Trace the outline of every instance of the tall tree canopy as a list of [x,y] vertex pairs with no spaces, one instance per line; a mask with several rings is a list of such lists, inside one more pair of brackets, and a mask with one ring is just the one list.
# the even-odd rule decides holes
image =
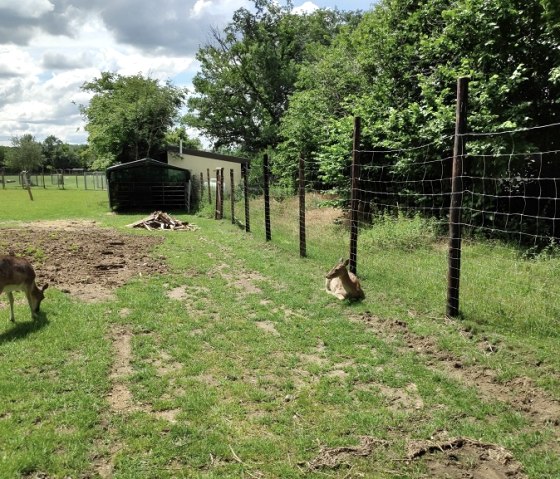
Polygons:
[[[290,105],[282,121],[278,172],[289,172],[299,150],[316,161],[327,184],[345,181],[341,174],[351,148],[352,115],[363,116],[365,146],[406,148],[436,141],[438,155],[446,154],[452,143],[441,139],[453,133],[456,78],[469,75],[471,82],[469,126],[472,131],[496,131],[554,123],[560,120],[560,35],[557,27],[558,3],[547,0],[434,0],[425,3],[412,0],[381,0],[372,11],[366,13],[357,28],[342,31],[330,47],[315,50],[315,57],[299,72],[298,88],[290,98]],[[413,173],[415,159],[412,153],[410,158],[403,158],[402,174]],[[487,141],[479,147],[498,151],[505,146],[498,141]],[[537,135],[525,139],[536,145],[545,140]],[[313,115],[320,120],[311,125],[305,122]]]
[[326,10],[320,10],[308,15],[293,15],[291,1],[284,7],[272,0],[254,0],[255,13],[243,8],[236,11],[231,22],[222,32],[214,31],[212,42],[201,48],[196,56],[202,67],[192,82],[196,92],[188,101],[190,112],[186,120],[190,125],[197,128],[214,141],[215,146],[240,147],[249,152],[256,152],[278,144],[280,121],[288,106],[288,99],[295,89],[295,83],[301,66],[314,46],[329,45],[343,24],[357,20],[357,14]]
[[180,109],[185,102],[186,90],[173,86],[169,81],[162,85],[156,80],[144,77],[140,75],[124,76],[115,73],[105,72],[100,77],[85,83],[81,89],[94,94],[88,106],[81,105],[81,111],[87,122],[86,129],[89,135],[88,140],[91,150],[96,157],[107,159],[107,163],[118,162],[126,162],[154,155],[165,142],[165,136],[178,119]]

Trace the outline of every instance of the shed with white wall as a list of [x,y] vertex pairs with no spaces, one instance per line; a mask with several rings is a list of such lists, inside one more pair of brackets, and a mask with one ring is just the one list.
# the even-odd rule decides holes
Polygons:
[[199,150],[186,149],[181,147],[171,146],[167,146],[167,164],[177,167],[190,170],[192,180],[199,180],[202,172],[205,184],[202,187],[207,188],[207,172],[209,169],[212,181],[210,185],[215,187],[216,169],[220,168],[224,168],[225,186],[225,191],[229,193],[230,187],[230,170],[234,169],[234,182],[236,186],[242,183],[242,165],[249,165],[250,161],[244,158]]

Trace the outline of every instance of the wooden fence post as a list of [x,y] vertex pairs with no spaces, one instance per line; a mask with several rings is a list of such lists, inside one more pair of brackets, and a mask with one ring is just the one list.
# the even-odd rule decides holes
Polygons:
[[305,164],[304,160],[303,155],[300,155],[299,164],[299,224],[300,246],[300,257],[306,257],[306,226],[305,203]]
[[463,195],[463,183],[465,144],[465,135],[467,128],[468,84],[468,78],[463,77],[458,79],[457,88],[456,121],[453,156],[449,226],[449,237],[447,305],[446,312],[449,317],[455,317],[459,315],[459,294],[460,272],[462,232],[461,227],[461,219]]
[[200,205],[202,205],[202,201],[204,190],[204,176],[202,172],[200,172],[200,182],[199,195]]
[[216,185],[215,206],[215,219],[217,220],[222,218],[219,216],[220,196],[219,191],[220,193],[220,168],[216,168]]
[[355,117],[354,122],[353,145],[351,175],[351,220],[350,241],[349,264],[349,269],[353,274],[357,274],[357,252],[358,230],[359,185],[360,165],[360,153],[361,131],[361,117]]
[[207,168],[207,178],[208,184],[207,182],[208,190],[208,202],[211,206],[212,203],[211,192],[211,183],[210,170],[211,169]]
[[271,239],[270,211],[269,183],[269,157],[265,153],[263,161],[264,190],[264,198],[265,220],[265,227],[266,241],[270,241]]
[[234,169],[230,169],[230,185],[231,207],[231,218],[232,224],[235,224],[235,196],[234,175]]
[[249,202],[248,179],[248,171],[249,167],[247,163],[242,165],[243,182],[244,194],[245,220],[245,231],[250,233],[250,211]]
[[224,167],[220,168],[220,206],[220,219],[224,219],[224,187],[225,183],[224,172]]

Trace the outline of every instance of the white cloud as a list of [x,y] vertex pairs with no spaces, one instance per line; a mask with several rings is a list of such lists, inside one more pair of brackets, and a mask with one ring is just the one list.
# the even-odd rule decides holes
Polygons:
[[293,8],[292,12],[299,15],[304,14],[308,14],[312,13],[318,9],[320,8],[314,3],[310,1],[306,1],[306,2],[299,6]]
[[[193,76],[199,66],[194,57],[200,46],[210,39],[210,27],[222,28],[231,20],[233,12],[242,7],[250,9],[254,6],[250,0],[0,0],[0,144],[9,144],[11,136],[32,133],[41,141],[52,133],[64,141],[85,141],[86,137],[77,105],[89,102],[89,94],[81,91],[81,84],[100,76],[102,71],[112,71],[123,75],[140,74],[160,80],[172,80],[176,86],[191,86]],[[293,9],[297,13],[310,13],[318,7],[310,0]]]
[[0,48],[0,78],[13,77],[20,77],[38,74],[40,70],[35,64],[33,57],[26,51],[12,45],[6,45]]
[[200,17],[204,14],[205,10],[208,10],[211,6],[212,8],[212,1],[208,0],[197,0],[193,7],[192,7],[190,11],[190,15],[192,18],[196,18]]

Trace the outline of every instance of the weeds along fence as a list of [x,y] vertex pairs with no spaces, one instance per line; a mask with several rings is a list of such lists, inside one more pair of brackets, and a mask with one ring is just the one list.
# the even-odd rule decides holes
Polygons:
[[88,171],[81,169],[60,170],[47,172],[27,172],[27,178],[25,178],[23,172],[17,172],[0,169],[0,184],[2,189],[15,188],[27,188],[28,182],[30,187],[48,189],[73,189],[96,190],[105,190],[107,187],[105,173],[100,171]]

